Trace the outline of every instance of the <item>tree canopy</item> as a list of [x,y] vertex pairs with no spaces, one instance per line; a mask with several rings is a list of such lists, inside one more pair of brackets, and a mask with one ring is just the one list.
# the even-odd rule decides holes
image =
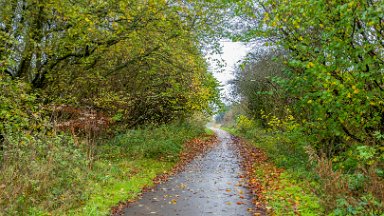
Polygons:
[[[217,90],[218,84],[211,74],[207,71],[207,64],[203,56],[204,42],[213,41],[213,33],[209,33],[220,20],[218,16],[214,17],[206,9],[213,3],[194,1],[166,1],[162,0],[140,1],[45,1],[25,0],[15,1],[1,0],[0,19],[1,38],[3,45],[0,51],[2,71],[2,77],[8,76],[15,80],[19,80],[31,86],[32,91],[39,94],[39,101],[44,103],[69,104],[92,107],[108,113],[112,116],[118,114],[134,125],[147,122],[167,122],[173,119],[187,116],[195,112],[208,111],[213,103],[219,103],[219,98]],[[222,13],[220,7],[216,5],[216,14]]]

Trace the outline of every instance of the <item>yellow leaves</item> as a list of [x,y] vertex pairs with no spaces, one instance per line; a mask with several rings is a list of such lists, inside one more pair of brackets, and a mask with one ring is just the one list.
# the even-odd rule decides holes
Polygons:
[[310,68],[312,68],[316,65],[312,62],[308,62],[307,66],[305,66],[309,69]]
[[354,94],[358,94],[359,93],[359,89],[357,88],[355,88],[357,87],[353,85],[352,88],[354,91],[353,92]]
[[301,20],[294,20],[293,23],[292,23],[295,28],[298,29],[300,28],[300,24]]
[[348,7],[351,8],[353,8],[355,6],[355,2],[353,1],[352,1],[348,3]]
[[373,21],[371,21],[366,24],[369,26],[374,26],[375,24],[375,22]]
[[264,16],[263,21],[266,22],[270,20],[270,17],[269,13],[265,13]]
[[301,36],[297,39],[299,39],[299,41],[303,41],[305,39]]

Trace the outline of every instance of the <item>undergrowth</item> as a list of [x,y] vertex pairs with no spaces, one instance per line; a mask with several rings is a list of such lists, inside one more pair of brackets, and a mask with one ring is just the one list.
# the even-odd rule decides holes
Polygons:
[[184,124],[173,124],[148,127],[136,130],[130,130],[123,134],[117,135],[105,145],[99,147],[97,154],[99,158],[95,164],[93,169],[89,176],[90,178],[89,184],[95,185],[88,190],[89,198],[81,208],[71,211],[72,215],[106,215],[109,213],[111,206],[115,205],[122,201],[136,198],[143,187],[152,185],[152,179],[159,174],[170,170],[178,160],[179,154],[183,147],[183,143],[192,138],[204,133],[204,129],[200,125],[183,123]]
[[30,136],[10,134],[5,138],[4,154],[0,165],[0,215],[108,215],[110,208],[119,202],[135,198],[144,186],[150,186],[154,177],[159,174],[170,170],[178,160],[178,156],[183,147],[183,143],[192,138],[204,133],[204,129],[201,124],[193,123],[176,123],[164,125],[147,127],[133,130],[129,130],[124,133],[116,135],[112,139],[98,141],[91,167],[81,142],[76,144],[72,137],[64,134],[56,136]]
[[245,138],[256,147],[261,149],[267,153],[269,160],[265,162],[258,162],[254,164],[255,176],[249,176],[249,178],[253,178],[260,182],[263,189],[264,204],[268,212],[273,215],[322,215],[324,211],[317,193],[315,189],[319,188],[319,184],[314,180],[314,174],[309,171],[305,162],[308,160],[304,151],[300,151],[284,143],[285,138],[282,134],[274,133],[270,133],[260,128],[255,127],[248,130],[242,130],[238,128],[233,127],[224,129],[236,135]]
[[[286,128],[274,128],[273,121],[269,123],[271,127],[266,129],[262,127],[252,120],[245,118],[237,121],[237,123],[226,129],[234,134],[247,139],[255,146],[266,152],[272,165],[259,164],[255,166],[257,178],[263,183],[266,188],[266,201],[276,215],[292,215],[296,214],[307,215],[383,215],[384,211],[384,204],[378,199],[382,196],[383,186],[381,178],[377,175],[377,169],[368,169],[360,168],[361,170],[350,171],[339,168],[346,166],[351,163],[351,159],[344,161],[338,160],[339,158],[330,159],[324,156],[319,156],[309,144],[315,142],[314,137],[306,135],[300,131],[300,128],[295,126],[293,121],[286,121],[284,127]],[[284,170],[273,179],[269,181],[271,174],[270,166],[276,166]]]

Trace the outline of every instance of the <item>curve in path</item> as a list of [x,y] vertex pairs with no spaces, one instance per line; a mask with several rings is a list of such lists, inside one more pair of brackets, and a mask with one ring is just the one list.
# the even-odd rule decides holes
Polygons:
[[242,216],[251,215],[248,209],[252,208],[251,199],[247,190],[243,185],[246,181],[238,177],[241,173],[238,156],[228,133],[219,129],[213,129],[218,136],[220,143],[209,152],[203,156],[198,157],[187,166],[184,171],[169,179],[166,183],[158,185],[153,191],[144,193],[141,199],[134,203],[130,204],[127,208],[123,210],[123,215],[130,216],[158,215],[165,216],[171,216],[175,215],[186,216],[209,216],[213,215],[228,216]]

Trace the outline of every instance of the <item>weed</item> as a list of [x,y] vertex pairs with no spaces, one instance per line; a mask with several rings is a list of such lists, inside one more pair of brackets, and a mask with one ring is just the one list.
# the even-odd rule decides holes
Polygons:
[[103,215],[108,214],[110,208],[119,202],[134,198],[139,194],[142,188],[151,184],[154,177],[158,174],[170,170],[178,159],[179,154],[183,148],[183,143],[192,138],[204,133],[204,129],[201,124],[187,123],[176,123],[166,125],[145,127],[140,129],[129,130],[125,133],[116,136],[110,140],[99,140],[95,145],[92,170],[89,166],[89,158],[87,154],[88,147],[80,144],[88,140],[78,140],[77,144],[72,137],[67,135],[50,136],[44,135],[6,134],[0,169],[0,215]]

